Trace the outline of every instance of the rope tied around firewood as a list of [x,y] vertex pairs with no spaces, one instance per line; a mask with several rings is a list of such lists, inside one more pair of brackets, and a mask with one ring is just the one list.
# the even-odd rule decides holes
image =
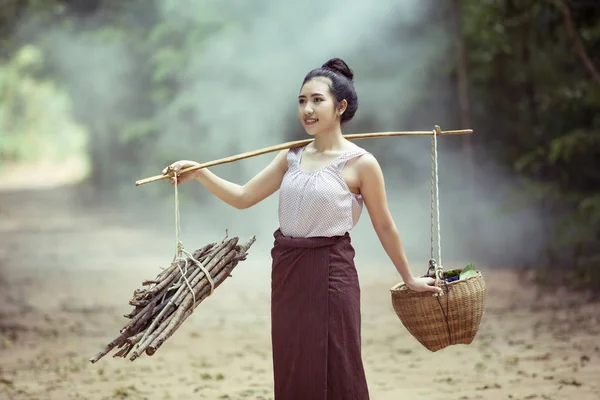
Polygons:
[[212,295],[217,288],[230,276],[238,264],[246,259],[250,248],[257,239],[253,235],[246,243],[240,243],[237,236],[230,238],[228,231],[220,242],[211,242],[190,253],[186,251],[181,238],[181,224],[178,185],[182,173],[169,172],[175,184],[175,201],[176,251],[172,261],[168,267],[164,268],[152,279],[142,280],[142,288],[136,288],[129,303],[136,308],[123,316],[130,320],[119,330],[119,334],[95,355],[89,361],[95,363],[115,348],[119,349],[113,357],[129,358],[132,362],[145,353],[150,357],[166,342],[193,313],[195,309],[203,300]]
[[[180,217],[178,189],[178,179],[177,172],[173,171],[175,194],[175,212],[176,234],[176,252],[171,265],[177,265],[181,273],[181,279],[176,283],[171,286],[172,288],[181,284],[181,280],[183,279],[193,296],[193,306],[195,307],[196,303],[196,299],[194,291],[189,281],[186,276],[188,264],[188,259],[182,256],[183,253],[185,255],[197,265],[207,278],[210,285],[210,291],[209,296],[213,294],[215,286],[214,282],[208,270],[204,267],[202,263],[195,258],[192,254],[186,251],[181,238]],[[185,272],[182,268],[179,261],[183,261],[185,264]]]

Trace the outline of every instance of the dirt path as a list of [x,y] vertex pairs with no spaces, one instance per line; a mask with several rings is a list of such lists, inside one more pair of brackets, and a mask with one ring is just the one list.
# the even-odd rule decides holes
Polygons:
[[[160,266],[172,256],[171,238],[146,230],[113,213],[96,211],[90,215],[77,190],[0,191],[0,355],[0,399],[272,399],[272,386],[269,329],[269,275],[265,255],[254,254],[236,269],[237,273],[180,328],[153,357],[143,356],[134,362],[107,356],[94,365],[87,360],[113,338],[126,320],[121,316],[132,308],[126,303],[142,279],[153,277]],[[600,318],[598,304],[584,304],[580,299],[559,295],[539,300],[514,271],[483,270],[489,287],[487,310],[479,333],[473,345],[452,347],[433,354],[423,349],[404,329],[390,307],[389,290],[395,275],[378,276],[361,266],[363,302],[363,354],[373,400],[561,399],[596,400],[600,397]]]

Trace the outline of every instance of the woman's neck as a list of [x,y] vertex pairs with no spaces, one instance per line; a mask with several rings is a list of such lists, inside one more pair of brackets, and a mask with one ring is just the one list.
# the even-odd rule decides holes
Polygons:
[[345,140],[342,134],[341,128],[339,126],[334,130],[329,132],[325,132],[315,135],[315,139],[313,143],[314,148],[318,152],[324,152],[333,150],[337,150],[343,147],[343,144]]

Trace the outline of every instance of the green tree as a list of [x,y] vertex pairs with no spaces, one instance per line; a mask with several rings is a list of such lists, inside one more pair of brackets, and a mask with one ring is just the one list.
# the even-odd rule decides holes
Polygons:
[[[464,29],[468,42],[474,109],[479,146],[495,146],[498,150],[498,158],[509,168],[529,181],[528,195],[534,194],[535,202],[555,219],[551,227],[552,240],[543,262],[567,272],[562,277],[571,278],[576,285],[583,284],[600,289],[600,202],[600,85],[597,81],[597,67],[600,62],[600,4],[584,0],[567,2],[557,1],[530,1],[508,0],[489,2],[465,0],[463,4],[464,16]],[[554,277],[554,273],[544,269],[541,275]]]

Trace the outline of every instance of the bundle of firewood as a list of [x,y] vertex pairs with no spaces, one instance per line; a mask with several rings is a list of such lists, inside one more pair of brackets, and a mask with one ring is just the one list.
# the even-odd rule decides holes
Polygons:
[[[141,282],[146,288],[136,289],[129,304],[135,307],[133,311],[124,316],[130,320],[120,331],[119,335],[90,360],[93,364],[116,347],[120,350],[113,356],[126,358],[130,352],[134,350],[130,357],[131,362],[144,353],[150,356],[171,336],[192,313],[196,307],[218,287],[228,277],[239,262],[245,260],[249,249],[256,239],[253,235],[246,244],[238,245],[238,237],[225,238],[219,243],[211,243],[197,250],[187,257],[176,260],[154,279]],[[197,265],[196,261],[202,265]]]

